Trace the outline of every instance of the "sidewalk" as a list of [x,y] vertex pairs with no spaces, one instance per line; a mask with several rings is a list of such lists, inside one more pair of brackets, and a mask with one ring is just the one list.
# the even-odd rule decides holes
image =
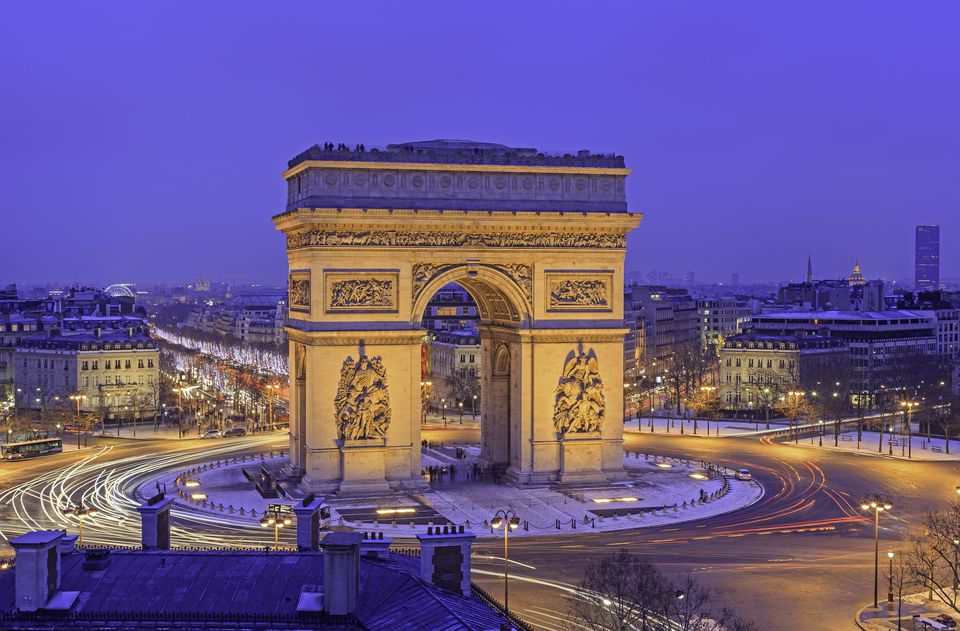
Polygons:
[[876,431],[863,431],[859,449],[857,442],[857,431],[847,429],[840,434],[839,446],[834,446],[835,441],[832,426],[824,426],[823,444],[821,448],[819,435],[801,437],[797,443],[784,437],[780,442],[786,445],[844,451],[870,456],[919,461],[953,461],[960,460],[960,439],[950,439],[950,453],[947,453],[946,441],[942,438],[934,437],[928,442],[925,435],[913,435],[912,440],[912,450],[908,451],[908,445],[905,437],[894,435],[892,449],[890,443],[890,436],[885,433],[882,438],[882,449],[880,445],[881,436]]
[[[947,614],[955,620],[960,619],[959,615],[940,600],[927,600],[927,592],[923,592],[904,596],[899,617],[900,623],[899,628],[908,631],[932,628],[919,622],[914,626],[913,617],[918,616],[931,619],[942,614]],[[897,602],[889,603],[885,600],[880,603],[879,608],[874,609],[871,603],[861,608],[855,615],[855,622],[862,631],[884,631],[898,628]]]

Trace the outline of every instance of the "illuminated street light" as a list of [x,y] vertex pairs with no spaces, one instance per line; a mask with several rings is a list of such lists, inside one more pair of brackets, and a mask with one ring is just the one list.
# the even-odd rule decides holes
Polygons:
[[520,524],[519,518],[512,509],[499,509],[491,521],[491,527],[496,530],[504,526],[504,609],[509,612],[509,603],[508,580],[509,573],[508,568],[508,539],[510,530],[516,530]]
[[264,517],[260,521],[260,525],[265,528],[273,526],[275,533],[275,548],[279,547],[279,530],[284,527],[292,524],[292,519],[288,516],[283,514],[280,509],[276,508],[266,512]]
[[892,505],[887,496],[880,494],[871,494],[861,503],[861,508],[866,511],[873,511],[875,516],[875,561],[874,584],[874,608],[878,607],[878,584],[879,550],[879,516],[881,512],[891,510]]
[[888,551],[889,567],[888,575],[889,579],[888,588],[888,603],[893,603],[893,563],[894,553],[892,549]]
[[78,545],[83,545],[83,522],[85,517],[95,517],[98,513],[98,509],[85,506],[82,502],[73,506],[63,510],[63,514],[66,516],[75,516],[78,520]]

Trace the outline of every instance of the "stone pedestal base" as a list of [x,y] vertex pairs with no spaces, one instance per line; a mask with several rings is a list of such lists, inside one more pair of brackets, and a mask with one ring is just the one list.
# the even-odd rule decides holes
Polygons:
[[391,490],[385,478],[385,443],[383,439],[370,439],[366,440],[343,440],[340,444],[340,471],[341,479],[337,490],[342,493],[365,493],[387,491]]
[[601,467],[603,442],[600,436],[599,432],[570,434],[560,438],[560,469],[559,482],[563,484],[577,484],[606,482],[607,478]]

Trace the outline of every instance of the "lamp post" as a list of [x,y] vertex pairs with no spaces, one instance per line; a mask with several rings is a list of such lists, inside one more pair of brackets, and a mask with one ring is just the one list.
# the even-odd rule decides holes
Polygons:
[[63,514],[66,516],[75,516],[78,521],[78,545],[83,545],[83,522],[85,517],[93,517],[98,514],[98,510],[95,508],[86,506],[81,502],[63,510]]
[[891,425],[889,426],[888,427],[888,454],[892,456],[892,440],[893,426]]
[[477,396],[475,393],[472,397],[472,418],[476,420],[476,404]]
[[275,533],[275,548],[279,548],[279,530],[285,526],[289,526],[292,522],[291,518],[281,513],[280,509],[268,510],[265,515],[260,521],[260,525],[265,528],[273,526]]
[[78,451],[81,447],[80,440],[80,409],[81,401],[87,399],[87,396],[78,392],[78,393],[69,396],[68,398],[76,402],[76,421],[77,443]]
[[875,561],[874,584],[874,608],[878,607],[878,584],[879,550],[879,516],[882,511],[888,511],[893,507],[887,496],[880,494],[871,494],[861,503],[861,508],[866,511],[873,511],[875,518]]
[[459,424],[462,424],[463,412],[463,403],[461,400],[459,403],[458,401],[459,413]]
[[823,443],[823,438],[824,424],[822,419],[818,421],[819,425],[820,432],[819,433],[819,446],[822,447]]
[[273,398],[276,392],[279,390],[280,386],[279,384],[268,384],[264,387],[268,390],[268,404],[269,408],[267,424],[268,424],[268,428],[273,427],[274,423],[273,414]]
[[504,528],[504,609],[509,612],[508,571],[508,545],[509,531],[517,529],[520,524],[519,518],[512,509],[499,509],[491,521],[491,526],[495,529]]
[[888,575],[888,603],[893,604],[893,563],[894,553],[892,549],[888,551],[889,566]]
[[900,405],[903,409],[904,417],[904,421],[906,426],[908,439],[908,459],[912,459],[912,414],[913,410],[919,403],[912,401],[901,401]]
[[443,396],[441,399],[442,409],[442,418],[444,421],[444,426],[446,426],[446,418],[445,414],[446,408],[446,403],[445,405],[446,400]]

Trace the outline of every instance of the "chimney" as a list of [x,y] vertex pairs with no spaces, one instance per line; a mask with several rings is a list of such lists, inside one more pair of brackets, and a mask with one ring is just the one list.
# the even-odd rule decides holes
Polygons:
[[305,496],[302,501],[292,508],[296,516],[297,530],[297,546],[299,551],[315,551],[319,549],[319,537],[320,519],[324,511],[329,512],[329,507],[312,493]]
[[416,534],[421,546],[421,579],[437,587],[467,596],[471,596],[471,568],[470,564],[472,543],[476,535],[468,531],[464,531],[464,526],[429,527],[426,535]]
[[141,539],[143,549],[148,550],[154,549],[165,550],[170,550],[170,510],[174,497],[165,497],[161,491],[136,508],[141,516]]
[[389,548],[392,542],[392,538],[383,538],[383,532],[370,532],[364,534],[364,539],[361,544],[360,549],[361,556],[372,558],[386,559],[389,552]]
[[51,597],[60,589],[61,565],[59,550],[60,543],[66,533],[62,531],[56,531],[35,531],[27,533],[10,541],[16,553],[15,580],[15,606],[17,610],[28,612],[35,611],[46,606]]
[[322,547],[324,554],[324,610],[330,615],[345,615],[355,613],[360,581],[359,565],[360,557],[359,550],[363,535],[355,532],[333,532],[326,535],[322,542]]

